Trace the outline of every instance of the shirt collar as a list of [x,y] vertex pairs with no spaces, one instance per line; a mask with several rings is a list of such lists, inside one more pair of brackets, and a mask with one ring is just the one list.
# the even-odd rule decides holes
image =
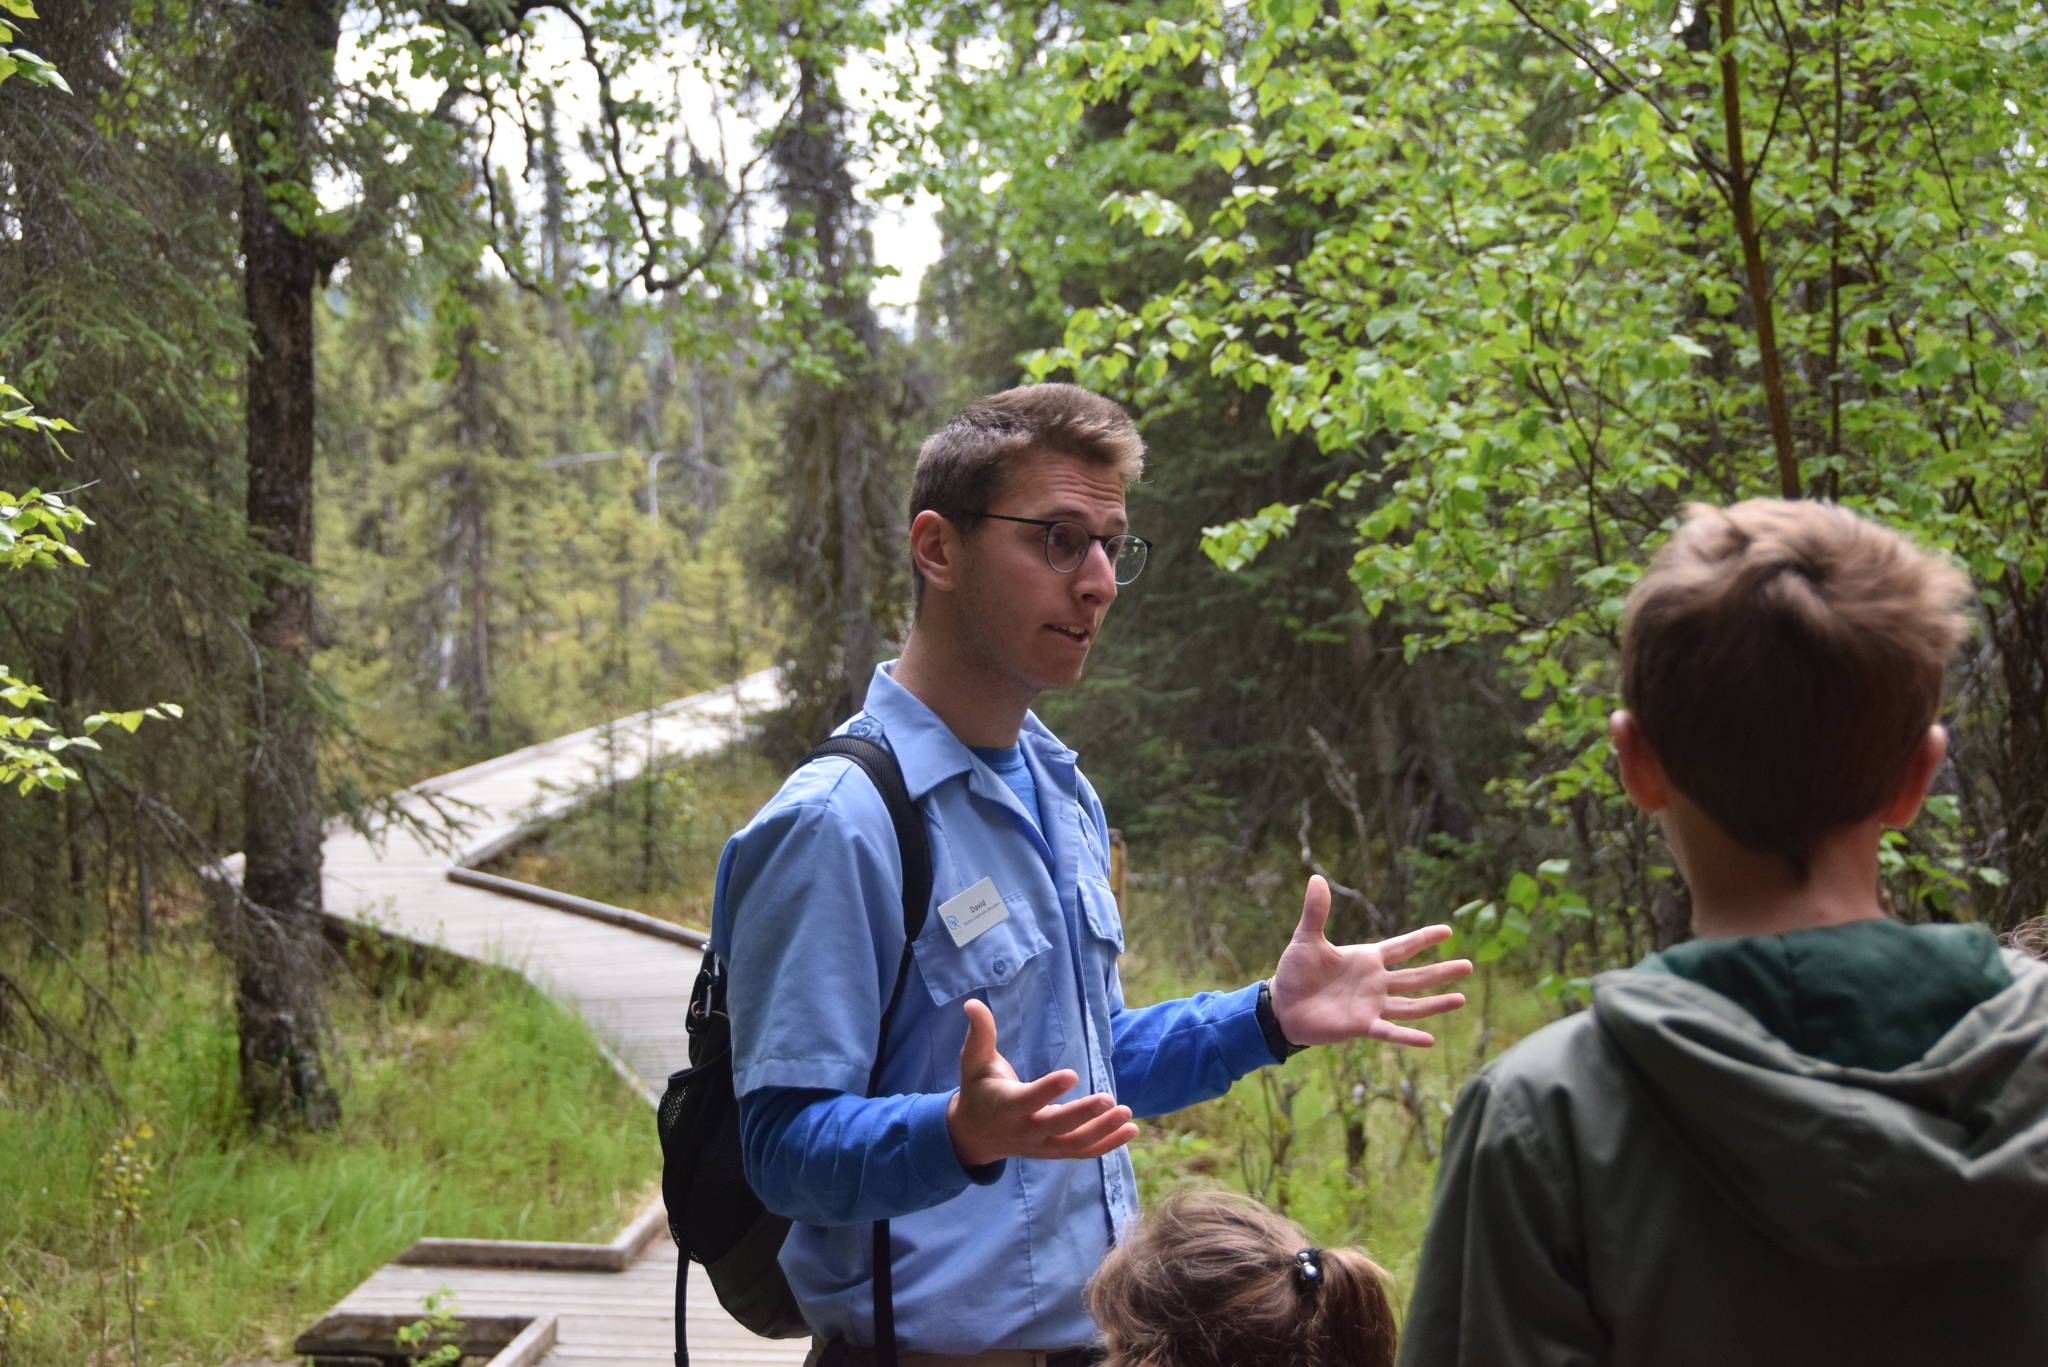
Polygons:
[[[972,773],[977,765],[971,752],[930,708],[892,678],[893,659],[876,666],[862,711],[879,722],[898,761],[911,799],[917,800],[950,777],[963,773]],[[1072,768],[1077,757],[1029,710],[1020,728],[1019,746],[1049,769]]]

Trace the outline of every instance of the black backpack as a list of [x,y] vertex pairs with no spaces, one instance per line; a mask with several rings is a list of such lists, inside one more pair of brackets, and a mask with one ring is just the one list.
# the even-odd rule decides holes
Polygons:
[[[792,1338],[809,1334],[777,1259],[790,1222],[765,1208],[748,1184],[743,1169],[731,1054],[724,963],[707,948],[691,996],[686,1023],[690,1067],[671,1074],[656,1117],[663,1158],[662,1188],[671,1233],[680,1252],[675,1297],[676,1367],[688,1367],[685,1302],[689,1263],[703,1264],[721,1305],[744,1327],[765,1338]],[[884,746],[862,736],[844,735],[823,741],[804,762],[831,755],[847,756],[866,772],[885,802],[895,830],[903,872],[904,948],[894,987],[880,1019],[875,1066],[869,1078],[868,1095],[877,1091],[890,1020],[902,996],[914,942],[923,925],[931,889],[930,853],[920,816],[910,799],[894,755]],[[896,1367],[892,1281],[887,1220],[874,1223],[875,1323],[878,1367]]]

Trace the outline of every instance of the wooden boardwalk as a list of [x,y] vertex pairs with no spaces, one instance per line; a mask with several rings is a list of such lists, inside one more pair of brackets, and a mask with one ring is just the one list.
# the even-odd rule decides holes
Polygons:
[[[401,834],[373,843],[352,832],[331,832],[324,850],[327,913],[518,971],[581,1013],[650,1097],[687,1052],[681,1020],[699,953],[668,935],[617,925],[448,880],[452,866],[476,862],[572,804],[571,789],[604,772],[608,747],[619,778],[638,773],[650,751],[669,756],[704,753],[733,741],[751,713],[773,704],[778,695],[771,671],[612,724],[568,735],[430,780],[417,789],[463,805],[466,828],[452,853]],[[425,1296],[446,1285],[459,1318],[495,1317],[528,1330],[491,1362],[497,1366],[668,1362],[671,1354],[675,1253],[657,1214],[649,1213],[608,1247],[466,1244],[464,1230],[445,1230],[371,1276],[322,1319],[327,1328],[417,1319]],[[807,1344],[758,1340],[723,1315],[698,1269],[694,1269],[689,1314],[693,1364],[799,1364]],[[649,1123],[649,1176],[659,1168]]]

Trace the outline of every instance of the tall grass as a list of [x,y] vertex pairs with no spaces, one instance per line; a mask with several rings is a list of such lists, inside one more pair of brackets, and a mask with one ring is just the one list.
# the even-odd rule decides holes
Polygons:
[[[0,1108],[0,1283],[13,1287],[32,1319],[6,1346],[11,1365],[127,1362],[123,1271],[138,1273],[142,1359],[152,1364],[217,1364],[254,1351],[288,1356],[288,1341],[369,1273],[423,1235],[606,1241],[632,1216],[657,1168],[647,1107],[608,1066],[581,1022],[515,977],[481,969],[437,985],[386,980],[382,996],[346,987],[335,1004],[344,1068],[344,1124],[332,1133],[288,1138],[251,1132],[240,1113],[226,974],[201,941],[187,936],[131,970],[115,1001],[137,1030],[135,1050],[106,1060],[118,1097],[57,1093]],[[125,1130],[155,1166],[139,1204],[138,1260],[113,1245],[102,1157]]]

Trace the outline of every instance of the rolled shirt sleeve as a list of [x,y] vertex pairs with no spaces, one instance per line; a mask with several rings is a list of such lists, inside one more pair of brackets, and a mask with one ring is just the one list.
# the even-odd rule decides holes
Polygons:
[[734,912],[726,930],[736,1094],[743,1098],[763,1086],[865,1094],[874,1063],[884,984],[893,982],[903,952],[900,864],[885,806],[870,785],[844,761],[820,761],[801,773],[817,799],[786,802],[768,809],[728,844],[718,873],[718,903]]

